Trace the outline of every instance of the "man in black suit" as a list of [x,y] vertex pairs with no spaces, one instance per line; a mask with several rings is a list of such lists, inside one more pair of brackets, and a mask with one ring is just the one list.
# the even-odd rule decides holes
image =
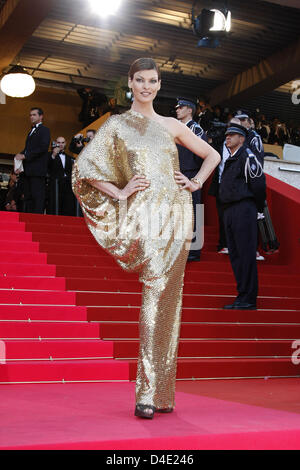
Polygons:
[[66,141],[64,137],[58,137],[54,143],[52,153],[49,154],[49,164],[48,169],[49,177],[49,203],[47,212],[51,214],[66,215],[75,216],[75,204],[76,200],[72,190],[71,182],[72,168],[74,162],[73,158],[65,153]]
[[24,208],[25,212],[44,213],[45,204],[46,182],[46,178],[48,162],[48,150],[50,142],[50,132],[48,128],[43,125],[43,111],[39,108],[32,108],[30,111],[30,117],[32,128],[27,137],[24,150],[15,156],[16,160],[22,160],[23,164],[24,172],[22,176],[24,183]]

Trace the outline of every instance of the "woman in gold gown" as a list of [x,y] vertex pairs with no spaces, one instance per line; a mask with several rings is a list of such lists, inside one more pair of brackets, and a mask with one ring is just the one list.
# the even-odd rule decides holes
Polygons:
[[[113,256],[123,269],[138,271],[143,287],[139,325],[140,333],[140,346],[136,384],[136,404],[135,415],[146,418],[153,418],[155,412],[171,412],[174,406],[177,354],[181,312],[184,271],[192,235],[193,213],[190,193],[200,188],[220,161],[219,154],[176,119],[160,116],[153,110],[153,101],[160,87],[160,75],[157,65],[152,59],[143,58],[135,61],[130,68],[128,82],[134,97],[131,109],[123,114],[111,116],[98,131],[95,137],[79,155],[73,169],[73,190],[79,201],[87,224],[98,243]],[[184,145],[204,159],[200,170],[192,182],[180,173],[176,143]]]

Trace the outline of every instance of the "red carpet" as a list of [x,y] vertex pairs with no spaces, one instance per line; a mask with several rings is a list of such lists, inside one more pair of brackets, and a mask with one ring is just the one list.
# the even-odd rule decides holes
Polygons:
[[[141,299],[141,285],[136,274],[126,273],[97,244],[87,229],[82,218],[46,216],[1,212],[0,217],[1,237],[0,284],[0,337],[6,344],[6,364],[0,365],[0,383],[48,383],[117,380],[135,380],[138,349],[138,318]],[[186,270],[178,367],[178,379],[244,377],[291,377],[299,375],[298,368],[291,362],[292,342],[300,337],[299,313],[300,309],[299,276],[293,266],[285,264],[280,253],[268,257],[264,263],[259,264],[260,292],[257,311],[224,311],[221,307],[235,297],[235,286],[228,256],[215,253],[216,229],[208,225],[205,229],[205,242],[201,263],[189,263]]]
[[[134,384],[87,384],[3,386],[1,390],[1,414],[0,449],[156,449],[300,449],[300,414],[290,411],[275,410],[270,407],[255,406],[201,395],[202,384],[198,383],[198,395],[178,391],[176,395],[176,410],[170,415],[156,414],[154,420],[142,420],[133,416],[134,402]],[[222,388],[224,382],[214,381],[210,388],[213,395],[213,390]],[[271,380],[267,386],[270,394],[277,380]],[[288,396],[285,392],[284,380],[279,386],[287,401]],[[248,397],[247,384],[243,388],[244,396]],[[235,389],[235,381],[230,381],[231,391]],[[186,385],[181,383],[181,389]]]

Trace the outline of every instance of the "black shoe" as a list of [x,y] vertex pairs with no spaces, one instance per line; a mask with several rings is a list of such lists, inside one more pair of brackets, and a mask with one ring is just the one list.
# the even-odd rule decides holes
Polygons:
[[135,410],[135,416],[148,419],[153,419],[156,409],[154,406],[150,405],[137,404]]
[[240,302],[237,300],[235,300],[232,304],[226,305],[222,308],[225,309],[235,309],[236,307]]
[[247,310],[256,310],[256,304],[249,303],[245,302],[239,302],[237,301],[232,304],[223,306],[223,309],[230,309]]
[[193,261],[200,261],[200,256],[188,256],[187,260],[188,262]]
[[237,304],[236,302],[234,309],[245,310],[256,310],[256,304],[252,303],[242,302],[238,302]]

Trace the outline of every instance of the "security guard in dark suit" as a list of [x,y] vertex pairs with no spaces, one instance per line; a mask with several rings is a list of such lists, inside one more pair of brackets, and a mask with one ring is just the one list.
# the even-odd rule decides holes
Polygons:
[[[193,120],[193,116],[196,110],[196,103],[189,99],[185,98],[178,98],[176,108],[177,119],[179,120],[190,128],[194,134],[206,141],[208,140],[205,132],[197,122]],[[185,147],[178,144],[177,145],[179,157],[180,170],[184,175],[190,179],[196,176],[200,169],[203,161],[199,156],[195,154]],[[197,225],[197,204],[200,208],[201,200],[201,188],[199,190],[192,192],[192,197],[194,213],[194,233],[196,233]],[[188,261],[199,261],[201,252],[200,247],[192,248],[194,243],[201,243],[201,240],[195,236],[192,241],[191,248],[188,258]]]
[[256,302],[258,291],[258,281],[256,259],[257,237],[257,213],[262,211],[266,195],[266,184],[262,166],[255,154],[245,145],[247,138],[247,130],[239,124],[231,124],[226,133],[226,145],[230,152],[230,157],[226,160],[219,187],[219,199],[224,209],[224,223],[231,264],[237,284],[238,295],[232,305],[224,305],[224,309],[235,309],[252,310],[256,309]]

